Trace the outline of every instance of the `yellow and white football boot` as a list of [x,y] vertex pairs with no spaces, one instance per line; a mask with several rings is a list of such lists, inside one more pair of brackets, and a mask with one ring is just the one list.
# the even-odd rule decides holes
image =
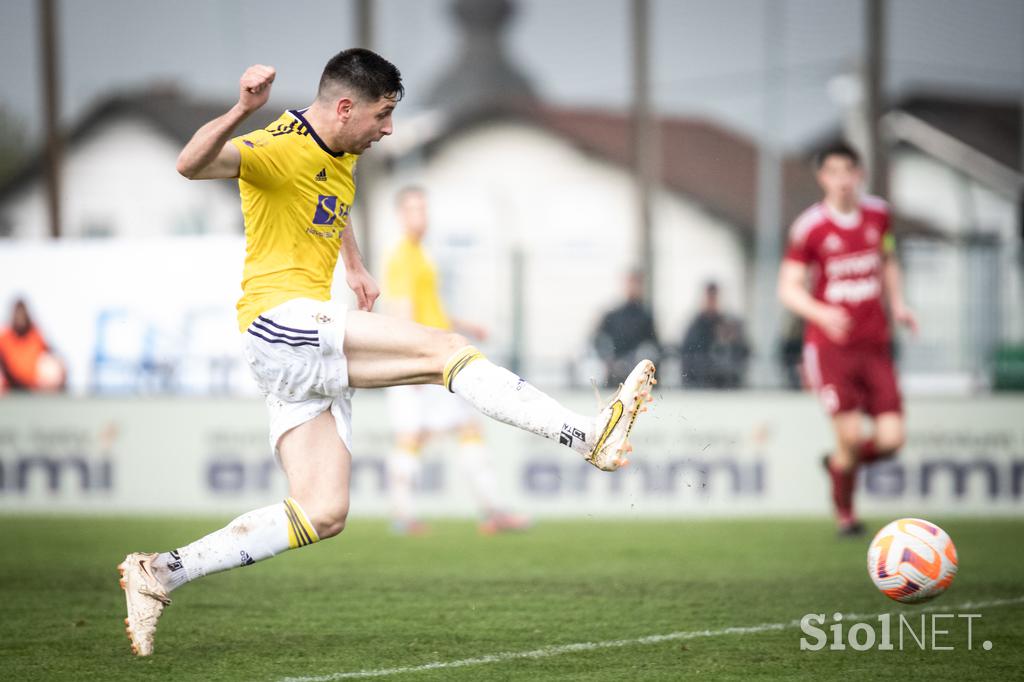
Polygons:
[[120,584],[126,595],[127,613],[125,620],[126,632],[131,642],[132,652],[139,656],[148,656],[153,653],[154,639],[157,622],[165,606],[171,602],[166,590],[153,573],[152,562],[157,557],[157,553],[131,553],[117,568],[121,575]]
[[633,450],[627,439],[638,415],[647,410],[646,404],[653,401],[651,394],[652,386],[658,383],[654,376],[655,366],[651,361],[646,359],[638,363],[615,394],[602,408],[597,418],[595,434],[597,439],[595,445],[585,457],[594,466],[605,471],[613,471],[629,463],[627,455]]

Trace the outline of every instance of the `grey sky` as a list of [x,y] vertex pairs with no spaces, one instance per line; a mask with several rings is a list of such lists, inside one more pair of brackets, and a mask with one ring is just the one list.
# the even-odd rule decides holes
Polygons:
[[[325,58],[352,42],[352,1],[318,2],[315,11],[268,0],[64,0],[59,3],[64,121],[72,120],[92,102],[114,89],[140,87],[154,80],[173,82],[204,97],[232,98],[239,73],[252,61],[273,64],[280,72],[271,106],[281,108],[308,102]],[[790,147],[808,141],[837,124],[838,109],[826,93],[829,79],[858,65],[863,39],[863,3],[856,0],[652,0],[652,79],[659,113],[703,115],[753,135],[761,131],[765,77],[766,22],[770,16],[779,29],[768,42],[783,66],[774,92],[782,110],[780,136]],[[1020,98],[1024,82],[1024,3],[1020,0],[893,0],[889,1],[889,88],[894,97],[919,88],[951,92],[966,89]],[[507,50],[547,100],[559,104],[621,109],[629,105],[629,0],[519,0],[519,12],[508,33]],[[449,18],[448,0],[381,0],[378,4],[378,49],[402,69],[408,89],[406,112],[418,106],[431,82],[455,53],[460,36]],[[27,121],[33,135],[39,131],[36,113],[41,107],[36,0],[5,0],[0,6],[0,105]]]

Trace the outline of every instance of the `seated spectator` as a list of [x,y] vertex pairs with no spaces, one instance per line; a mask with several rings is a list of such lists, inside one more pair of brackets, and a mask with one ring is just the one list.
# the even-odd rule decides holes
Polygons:
[[43,391],[56,391],[64,388],[66,373],[64,366],[50,351],[38,328],[32,322],[25,302],[19,299],[14,304],[10,326],[0,330],[0,390]]
[[660,346],[657,340],[653,318],[643,303],[644,293],[643,274],[637,270],[627,274],[625,285],[626,302],[604,314],[595,335],[594,345],[598,355],[604,363],[606,371],[606,386],[616,386],[624,381],[629,372],[640,359],[648,358],[657,363],[660,355]]
[[720,312],[718,298],[719,291],[717,283],[709,282],[705,288],[705,297],[702,309],[690,324],[684,335],[681,349],[682,369],[682,383],[684,387],[722,389],[739,387],[743,384],[749,355],[749,350],[741,320]]

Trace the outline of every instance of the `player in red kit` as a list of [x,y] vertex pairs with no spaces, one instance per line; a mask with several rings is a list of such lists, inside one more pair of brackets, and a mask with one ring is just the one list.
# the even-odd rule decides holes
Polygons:
[[[861,194],[863,172],[857,152],[841,142],[822,151],[817,158],[817,178],[825,199],[804,211],[791,226],[788,248],[780,270],[778,292],[783,305],[806,321],[803,355],[805,379],[831,416],[836,439],[835,450],[826,458],[840,535],[856,535],[864,531],[853,510],[854,483],[858,465],[893,456],[905,441],[902,402],[893,366],[888,312],[892,319],[916,332],[916,320],[904,302],[901,290],[901,275],[890,230],[888,205],[880,198]],[[863,413],[873,421],[872,434],[865,438],[862,434]]]

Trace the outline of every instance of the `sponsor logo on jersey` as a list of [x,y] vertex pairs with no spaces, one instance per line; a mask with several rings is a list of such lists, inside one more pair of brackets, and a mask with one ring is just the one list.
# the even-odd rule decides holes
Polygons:
[[320,182],[326,182],[327,178],[326,169],[322,168],[315,176],[315,181]]
[[316,237],[327,239],[332,239],[340,235],[332,230],[324,231],[316,229],[312,227],[307,227],[306,233]]
[[825,266],[826,276],[831,279],[836,278],[861,276],[877,272],[881,262],[880,255],[876,249],[872,249],[829,259]]
[[880,239],[880,232],[878,228],[872,224],[868,224],[866,231],[866,240],[871,244],[877,244]]
[[318,195],[317,203],[312,222],[315,225],[325,225],[329,226],[334,225],[336,220],[340,223],[341,228],[345,227],[349,213],[349,206],[343,202],[339,201],[337,196],[333,195]]
[[824,293],[825,300],[833,304],[848,303],[859,303],[880,297],[881,291],[879,277],[871,276],[859,278],[840,279],[829,282]]

